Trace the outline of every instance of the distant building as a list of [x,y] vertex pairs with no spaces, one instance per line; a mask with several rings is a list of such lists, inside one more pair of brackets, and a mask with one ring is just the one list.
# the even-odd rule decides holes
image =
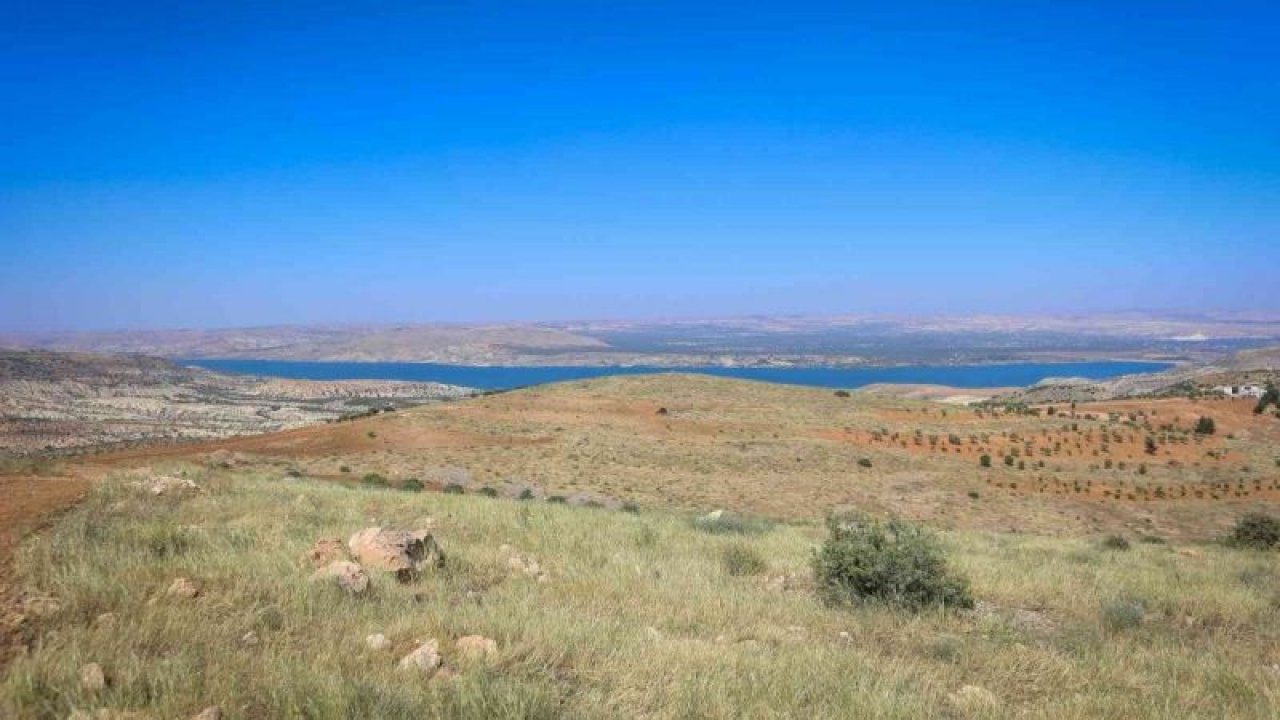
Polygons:
[[1258,385],[1244,385],[1240,386],[1218,386],[1213,388],[1218,392],[1229,397],[1244,397],[1261,398],[1265,393],[1265,387]]

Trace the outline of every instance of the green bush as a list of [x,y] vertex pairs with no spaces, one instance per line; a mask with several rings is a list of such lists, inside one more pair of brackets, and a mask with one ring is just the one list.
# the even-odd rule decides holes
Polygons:
[[980,467],[987,468],[991,468],[991,456],[988,454],[982,454],[979,459],[979,463]]
[[401,483],[400,488],[401,490],[413,492],[422,492],[425,488],[424,484],[417,478],[408,478]]
[[459,495],[465,494],[465,487],[458,483],[450,483],[444,486],[443,491],[444,494]]
[[844,398],[848,398],[852,395],[848,391],[844,390],[836,390],[834,393],[835,397]]
[[517,500],[532,500],[535,496],[533,491],[529,488],[524,488],[517,496]]
[[1112,601],[1105,603],[1102,608],[1102,623],[1108,630],[1115,631],[1130,629],[1140,626],[1145,618],[1145,603],[1140,600],[1125,599]]
[[377,473],[368,473],[362,477],[361,482],[364,485],[368,487],[385,488],[390,487],[389,481],[383,476]]
[[1109,535],[1102,540],[1102,546],[1107,549],[1118,550],[1127,550],[1131,547],[1129,541],[1124,537],[1120,535]]
[[763,519],[750,517],[719,510],[708,514],[696,517],[693,521],[693,527],[697,530],[711,534],[731,534],[748,535],[761,534],[768,531],[771,527],[771,523]]
[[726,573],[732,576],[748,576],[761,574],[766,569],[767,565],[763,557],[753,548],[741,542],[726,546],[722,551],[721,563]]
[[856,462],[860,467],[867,468],[872,468],[872,461],[868,458],[861,458]]
[[1208,435],[1213,435],[1216,431],[1216,426],[1214,421],[1211,417],[1205,416],[1200,416],[1197,421],[1194,430],[1195,434]]
[[568,501],[564,496],[560,495],[553,495],[546,497],[546,502],[556,504],[564,504]]
[[969,608],[974,604],[967,579],[954,573],[948,566],[941,547],[931,533],[920,527],[897,519],[881,521],[862,514],[830,516],[827,522],[829,537],[813,558],[812,565],[819,595],[830,604],[878,601],[913,609],[934,605]]
[[633,514],[640,514],[640,507],[636,503],[632,502],[624,502],[620,508],[622,512]]
[[1280,547],[1280,520],[1267,514],[1254,512],[1247,514],[1239,519],[1230,538],[1230,542],[1233,546],[1257,549],[1272,549]]
[[481,488],[478,492],[481,495],[491,498],[495,498],[499,496],[498,490],[490,486],[486,486]]

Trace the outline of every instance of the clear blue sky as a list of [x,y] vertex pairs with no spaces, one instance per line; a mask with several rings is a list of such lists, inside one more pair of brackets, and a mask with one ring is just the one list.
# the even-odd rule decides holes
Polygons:
[[517,320],[780,313],[1087,312],[1137,308],[1280,309],[1280,6],[1273,2],[635,3],[404,3],[417,9],[351,2],[69,3],[0,1],[0,330],[231,326],[297,322]]

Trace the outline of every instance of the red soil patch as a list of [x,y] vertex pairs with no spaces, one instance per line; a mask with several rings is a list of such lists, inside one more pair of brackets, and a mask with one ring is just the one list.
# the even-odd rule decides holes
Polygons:
[[88,480],[81,478],[26,476],[0,476],[0,544],[0,676],[19,645],[23,618],[19,610],[21,600],[13,572],[14,553],[19,543],[25,535],[44,526],[57,514],[71,507],[83,498],[90,484]]

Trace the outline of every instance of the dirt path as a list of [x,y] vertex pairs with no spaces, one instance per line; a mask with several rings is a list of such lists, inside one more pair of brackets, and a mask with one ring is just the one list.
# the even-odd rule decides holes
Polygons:
[[45,526],[59,513],[73,506],[83,498],[91,482],[83,477],[0,476],[0,676],[20,645],[23,619],[20,606],[21,598],[15,582],[13,565],[14,553],[22,538],[31,532]]

